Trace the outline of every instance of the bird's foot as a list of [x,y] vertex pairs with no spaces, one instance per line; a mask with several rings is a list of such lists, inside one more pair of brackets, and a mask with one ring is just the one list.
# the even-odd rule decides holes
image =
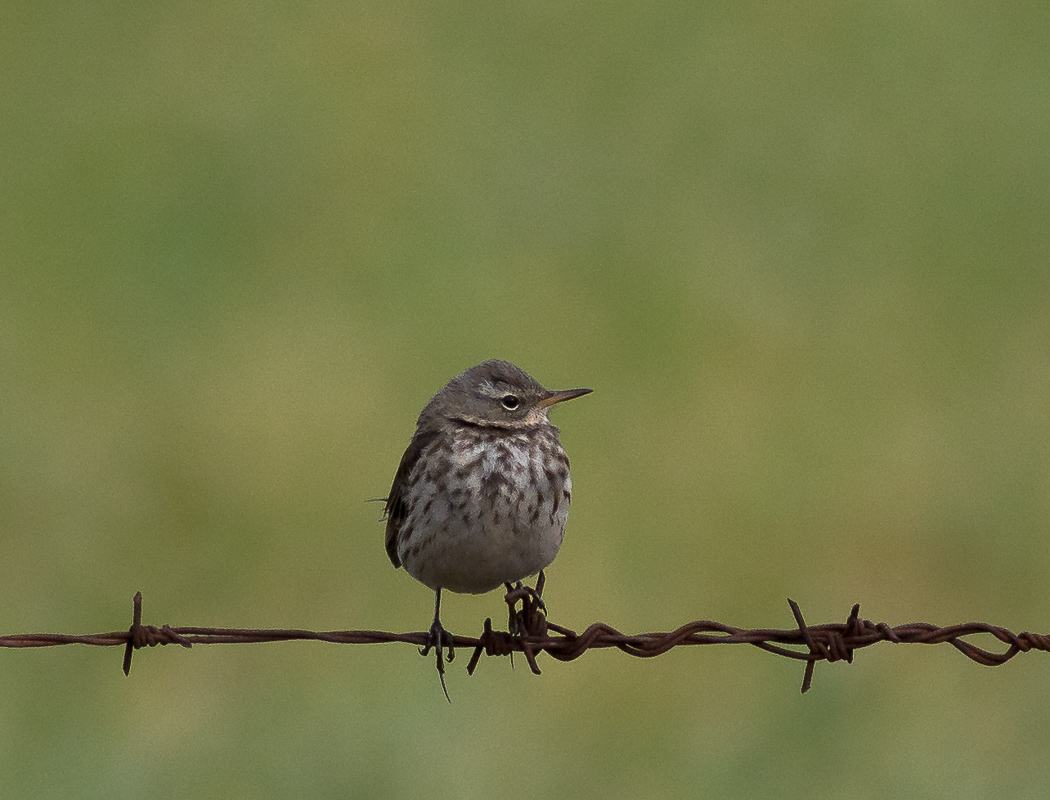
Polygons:
[[[533,646],[529,641],[530,637],[545,638],[547,633],[546,607],[541,596],[544,579],[541,571],[536,588],[525,586],[519,581],[514,585],[506,583],[507,592],[505,598],[509,612],[508,627],[509,635],[520,641],[520,645],[531,671],[535,674],[540,674]],[[512,668],[513,666],[513,651],[510,652]],[[520,601],[521,609],[516,608]]]
[[447,700],[451,702],[445,682],[445,653],[447,649],[447,661],[451,662],[455,655],[452,635],[445,631],[439,620],[435,619],[429,631],[428,638],[425,646],[419,650],[421,656],[427,656],[433,648],[435,652],[436,666],[439,676],[441,686]]
[[[508,581],[505,585],[507,589],[505,597],[509,612],[508,630],[511,634],[519,637],[532,636],[545,636],[547,631],[546,613],[547,609],[542,598],[545,576],[541,570],[535,588],[523,585],[521,581],[512,586]],[[519,601],[521,605],[521,610],[516,609]]]

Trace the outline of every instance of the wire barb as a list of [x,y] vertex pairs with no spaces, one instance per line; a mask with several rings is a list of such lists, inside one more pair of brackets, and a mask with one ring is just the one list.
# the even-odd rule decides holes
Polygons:
[[128,636],[125,648],[123,662],[123,671],[126,677],[130,672],[133,651],[146,646],[153,647],[159,644],[177,643],[186,648],[190,648],[193,644],[172,630],[167,624],[158,629],[153,626],[145,626],[141,625],[142,605],[142,592],[137,592],[133,599],[133,621],[128,631]]
[[[481,637],[458,636],[445,632],[445,646],[474,649],[466,671],[473,675],[482,656],[507,656],[522,652],[534,673],[540,674],[536,658],[542,652],[559,661],[573,661],[592,649],[615,648],[628,655],[641,658],[657,657],[678,646],[721,644],[748,644],[779,656],[806,661],[802,691],[810,689],[817,661],[853,663],[854,651],[884,641],[900,644],[949,644],[972,661],[985,666],[1001,666],[1019,653],[1035,650],[1050,653],[1050,635],[1027,632],[1015,633],[1002,627],[974,621],[945,627],[919,622],[892,627],[860,618],[860,605],[854,605],[845,623],[807,625],[797,602],[788,601],[797,628],[793,630],[739,628],[708,620],[693,621],[671,631],[628,635],[598,621],[580,633],[547,620],[540,596],[542,582],[535,590],[516,586],[507,594],[523,604],[520,612],[511,605],[510,618],[516,634],[493,630],[491,619],[486,619]],[[133,650],[175,643],[187,649],[196,644],[228,644],[307,640],[346,644],[401,642],[423,647],[432,642],[431,632],[398,633],[366,630],[316,631],[293,629],[245,629],[156,626],[142,624],[142,595],[136,592],[133,602],[133,622],[127,630],[96,634],[78,635],[36,633],[0,635],[0,648],[46,647],[70,644],[123,647],[123,672],[129,675]],[[1002,653],[992,652],[965,639],[980,634],[989,634],[1007,647]]]

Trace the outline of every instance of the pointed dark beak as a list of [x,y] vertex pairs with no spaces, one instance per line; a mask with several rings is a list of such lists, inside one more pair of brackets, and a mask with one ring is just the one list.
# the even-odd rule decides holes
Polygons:
[[592,389],[572,389],[574,390],[553,391],[545,398],[539,401],[536,405],[542,408],[573,399],[591,393]]

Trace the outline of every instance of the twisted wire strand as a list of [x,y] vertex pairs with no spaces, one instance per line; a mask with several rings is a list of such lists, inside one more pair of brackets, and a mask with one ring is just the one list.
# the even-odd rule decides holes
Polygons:
[[[467,668],[472,675],[482,655],[501,656],[523,653],[533,673],[540,674],[536,656],[544,652],[558,661],[571,662],[590,650],[615,648],[632,657],[653,658],[681,646],[748,644],[773,654],[806,662],[802,691],[809,690],[817,661],[852,663],[854,651],[884,641],[899,644],[950,644],[969,659],[984,666],[1000,666],[1020,653],[1036,650],[1050,653],[1050,635],[1013,631],[978,621],[942,627],[921,621],[892,627],[860,618],[859,605],[854,605],[845,623],[807,625],[796,602],[788,601],[798,627],[794,629],[744,629],[709,620],[695,620],[672,631],[626,634],[605,623],[595,622],[580,633],[546,620],[541,603],[517,596],[524,606],[517,612],[508,592],[513,634],[494,630],[488,618],[480,637],[452,635],[453,647],[474,650]],[[142,595],[137,592],[133,602],[133,623],[127,630],[83,635],[40,633],[0,635],[0,648],[46,647],[70,644],[125,647],[122,671],[129,675],[132,655],[136,649],[174,644],[187,648],[200,644],[231,644],[310,640],[342,644],[409,643],[423,648],[428,642],[428,632],[399,633],[367,630],[317,631],[297,629],[254,629],[148,625],[142,623]],[[988,633],[1006,646],[1005,652],[992,652],[963,638]]]

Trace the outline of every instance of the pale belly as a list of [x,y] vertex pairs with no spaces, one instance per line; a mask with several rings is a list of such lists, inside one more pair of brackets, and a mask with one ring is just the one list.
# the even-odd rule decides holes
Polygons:
[[399,541],[398,554],[408,574],[431,588],[466,593],[483,593],[534,574],[552,563],[561,546],[569,510],[571,487],[567,461],[559,447],[558,469],[529,459],[526,448],[516,447],[512,437],[495,446],[465,448],[459,457],[429,475],[412,476],[418,480],[413,505],[408,511],[403,527],[410,533]]

